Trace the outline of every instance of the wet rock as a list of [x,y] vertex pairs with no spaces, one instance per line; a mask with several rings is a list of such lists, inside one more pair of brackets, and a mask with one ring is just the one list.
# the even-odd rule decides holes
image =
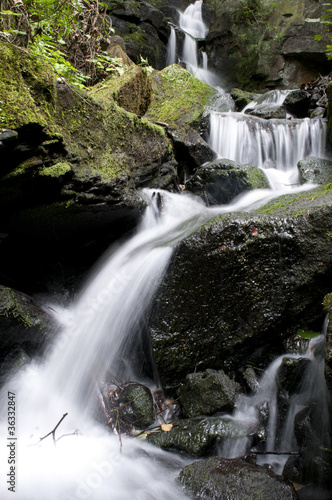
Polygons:
[[144,385],[137,383],[129,383],[122,386],[118,391],[117,409],[119,418],[126,424],[139,429],[144,429],[154,423],[155,418],[154,413],[155,413],[152,394],[150,390]]
[[289,395],[295,394],[300,392],[304,374],[307,370],[311,363],[310,359],[301,358],[297,359],[289,358],[285,357],[278,371],[277,375],[280,387],[286,390]]
[[308,116],[308,112],[310,103],[310,96],[306,91],[302,90],[294,90],[289,93],[286,98],[283,105],[286,110],[294,116],[298,118],[303,118]]
[[309,114],[310,119],[318,118],[322,118],[326,116],[326,108],[324,107],[318,107],[316,108],[310,112],[310,116]]
[[232,370],[254,360],[257,352],[261,361],[268,363],[270,352],[284,353],[283,341],[301,328],[320,330],[324,315],[321,305],[324,295],[330,291],[329,284],[332,279],[332,248],[327,233],[332,207],[332,192],[329,184],[304,193],[284,196],[274,200],[254,214],[238,214],[218,216],[181,243],[160,288],[151,317],[150,326],[156,363],[164,385],[177,385],[198,363],[201,371],[207,368]]
[[332,293],[328,293],[324,298],[323,304],[325,313],[328,314],[329,322],[327,326],[326,339],[326,344],[324,356],[324,361],[325,377],[328,389],[332,392]]
[[200,136],[196,131],[189,127],[182,127],[184,126],[173,129],[168,129],[168,135],[172,140],[175,156],[180,161],[185,162],[191,172],[203,164],[204,162],[213,160],[217,155],[210,147]]
[[249,463],[241,459],[229,459],[217,457],[213,457],[205,460],[201,460],[187,466],[181,471],[179,478],[180,482],[185,486],[186,490],[193,498],[211,500],[227,500],[231,498],[245,500],[251,500],[255,498],[269,499],[276,498],[286,500],[296,500],[297,496],[293,486],[286,480],[280,476],[278,476],[271,471],[257,465]]
[[200,415],[210,415],[218,411],[231,411],[234,407],[236,397],[240,394],[241,390],[240,385],[232,380],[221,370],[217,371],[211,370],[187,375],[183,386],[178,390],[181,396],[179,400],[184,417],[192,417]]
[[235,88],[230,91],[231,96],[234,100],[236,105],[237,111],[241,111],[251,102],[255,100],[259,97],[259,94],[258,94],[251,92],[247,92],[237,88]]
[[231,160],[218,159],[200,167],[186,184],[186,189],[201,197],[208,205],[216,205],[228,203],[236,196],[243,192],[251,189],[268,188],[268,182],[262,171],[257,167],[253,165],[243,165]]
[[263,429],[256,425],[247,425],[243,423],[230,420],[226,418],[217,417],[193,418],[174,421],[172,429],[168,432],[161,431],[150,433],[146,439],[153,444],[166,449],[175,449],[183,451],[192,455],[203,456],[212,452],[215,448],[217,444],[221,444],[223,440],[249,437],[263,440],[265,435]]
[[302,183],[311,182],[317,184],[327,184],[332,182],[332,161],[327,159],[311,157],[306,157],[298,162],[298,166],[300,173]]
[[9,369],[12,370],[19,363],[26,362],[27,356],[38,354],[44,346],[47,339],[49,339],[54,328],[54,323],[46,312],[38,306],[30,296],[5,286],[0,286],[0,350],[1,354],[0,358],[2,374]]
[[258,377],[257,376],[254,369],[251,367],[247,367],[243,370],[242,375],[243,379],[248,389],[254,393],[258,391],[259,387]]
[[245,111],[245,113],[254,116],[265,119],[285,119],[286,117],[286,112],[284,108],[280,106],[280,107],[264,105],[260,105],[262,106],[255,107],[254,109],[249,109]]

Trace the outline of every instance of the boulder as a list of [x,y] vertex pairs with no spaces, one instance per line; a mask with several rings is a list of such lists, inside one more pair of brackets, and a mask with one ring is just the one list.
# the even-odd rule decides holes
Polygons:
[[301,386],[303,382],[304,378],[303,377],[308,368],[311,364],[310,360],[305,358],[301,358],[297,359],[285,357],[278,371],[277,376],[280,388],[286,390],[289,395],[295,394],[301,392]]
[[228,377],[223,370],[216,371],[212,370],[208,370],[204,372],[199,372],[187,375],[183,385],[179,390],[180,398],[179,400],[183,416],[186,417],[193,417],[201,415],[210,415],[218,411],[231,411],[234,407],[237,396],[241,393],[241,388],[239,384]]
[[283,105],[287,112],[291,113],[294,117],[299,118],[304,118],[308,116],[308,112],[310,103],[310,95],[306,91],[302,90],[294,90],[290,92],[286,97]]
[[331,184],[310,191],[288,195],[276,199],[253,214],[235,214],[216,217],[179,245],[171,266],[163,281],[151,316],[150,327],[155,358],[164,386],[176,386],[198,365],[201,371],[207,368],[230,370],[255,359],[255,352],[268,363],[270,353],[284,353],[283,341],[301,328],[305,329],[320,330],[323,320],[322,301],[325,294],[329,292],[329,284],[332,277],[332,248],[327,233],[327,225],[332,209],[332,197]]
[[332,161],[327,159],[311,157],[306,157],[297,163],[299,170],[302,183],[309,182],[316,184],[326,184],[332,182]]
[[[324,359],[325,363],[325,377],[327,385],[329,390],[332,391],[332,293],[328,293],[324,298],[323,304],[325,313],[329,316],[329,321],[327,326],[326,339],[326,343]],[[332,239],[332,234],[330,234],[330,238]]]
[[285,109],[281,106],[277,106],[261,105],[261,106],[254,107],[256,108],[246,110],[245,113],[254,116],[265,119],[285,119],[286,117],[286,113]]
[[176,449],[197,456],[205,456],[211,454],[216,448],[217,444],[221,444],[223,440],[230,439],[247,438],[254,438],[261,441],[265,439],[265,432],[262,427],[255,425],[250,425],[222,417],[215,417],[201,418],[195,418],[176,420],[172,422],[173,426],[169,432],[161,431],[148,433],[147,440],[151,443],[162,448],[172,450]]
[[229,459],[217,457],[213,457],[205,460],[197,461],[183,468],[179,476],[179,480],[184,486],[191,498],[211,500],[224,500],[233,499],[250,500],[258,498],[265,499],[272,499],[295,500],[298,498],[293,486],[285,479],[275,474],[270,470],[255,464],[249,463],[242,459]]
[[241,89],[235,88],[230,91],[230,93],[235,102],[236,106],[238,112],[242,111],[246,106],[259,97],[259,94],[258,94],[251,92],[247,92]]
[[150,390],[145,386],[141,384],[132,382],[134,383],[128,383],[121,387],[119,391],[119,396],[117,402],[118,415],[122,422],[139,429],[144,429],[153,424],[155,420],[153,398]]
[[214,159],[217,155],[195,130],[190,127],[184,126],[174,128],[167,128],[167,135],[171,138],[174,150],[175,156],[179,163],[185,164],[190,172],[192,172],[206,162]]
[[44,346],[47,339],[51,337],[52,331],[55,327],[55,324],[47,313],[29,296],[23,293],[8,287],[0,286],[0,350],[1,376],[3,376],[5,371],[12,370],[18,365],[22,364],[29,360],[29,356],[39,354]]
[[234,197],[245,191],[253,189],[268,188],[269,184],[263,172],[257,166],[240,164],[234,161],[225,159],[217,159],[200,167],[190,179],[186,183],[186,189],[201,197],[208,205],[216,205],[229,203]]

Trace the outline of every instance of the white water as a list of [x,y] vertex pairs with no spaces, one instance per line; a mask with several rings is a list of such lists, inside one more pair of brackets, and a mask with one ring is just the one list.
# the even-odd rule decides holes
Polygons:
[[[324,374],[324,358],[325,336],[327,323],[325,323],[322,334],[316,338],[311,340],[306,354],[288,354],[281,356],[271,363],[260,380],[257,393],[250,395],[241,395],[236,402],[236,408],[233,415],[227,417],[233,421],[253,426],[261,424],[261,412],[263,408],[269,417],[266,426],[267,436],[264,451],[287,452],[298,450],[294,435],[294,420],[297,413],[304,408],[308,407],[310,403],[316,402],[320,417],[315,430],[320,439],[321,445],[330,446],[328,427],[329,418],[328,407],[328,394]],[[284,423],[280,424],[280,410],[278,406],[278,372],[285,358],[294,359],[306,358],[310,361],[302,380],[300,390],[290,397],[289,408]],[[233,458],[244,455],[249,452],[253,441],[249,438],[231,439],[226,439],[220,449],[220,455],[229,458]],[[281,474],[288,455],[271,455],[259,455],[256,463],[272,465],[275,472]]]
[[177,61],[177,55],[176,57],[177,47],[176,32],[174,27],[172,25],[171,27],[171,33],[168,41],[167,50],[166,65],[168,66],[176,63]]
[[272,90],[263,94],[256,100],[251,101],[242,111],[244,114],[248,110],[256,108],[268,106],[271,107],[277,107],[282,106],[288,94],[289,94],[290,90]]
[[[6,450],[7,435],[6,400],[8,391],[15,393],[17,402],[16,419],[17,454],[18,458],[16,500],[68,500],[72,499],[117,500],[173,500],[187,498],[174,483],[174,478],[184,461],[133,439],[123,438],[123,450],[121,454],[118,437],[109,434],[104,426],[95,422],[92,415],[100,385],[110,372],[117,380],[124,381],[133,376],[137,380],[140,376],[129,363],[133,340],[139,343],[140,328],[176,244],[217,213],[247,210],[273,197],[272,191],[253,192],[228,206],[210,210],[194,197],[144,189],[142,194],[149,205],[137,234],[121,247],[105,257],[73,304],[64,309],[53,305],[62,327],[44,362],[39,364],[33,363],[6,382],[1,395],[1,449]],[[8,454],[1,453],[1,498],[13,498],[13,493],[7,490]],[[51,436],[40,442],[40,438],[50,432],[64,413],[68,413],[56,433],[57,442],[55,447]]]
[[246,164],[253,164],[263,169],[269,180],[271,186],[274,190],[284,186],[292,186],[299,183],[299,176],[297,166],[298,161],[307,156],[313,156],[320,157],[324,156],[326,139],[326,121],[321,119],[300,119],[284,120],[274,119],[268,120],[233,112],[222,113],[210,112],[210,129],[209,144],[217,153],[219,157]]

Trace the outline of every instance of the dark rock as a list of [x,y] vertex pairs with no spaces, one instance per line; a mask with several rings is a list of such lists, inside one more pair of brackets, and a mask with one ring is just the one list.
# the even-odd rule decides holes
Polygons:
[[207,161],[213,160],[217,155],[210,147],[200,136],[196,131],[189,127],[182,127],[172,128],[168,129],[168,134],[172,140],[176,158],[179,162],[181,161],[187,164],[191,172],[196,168],[197,168]]
[[3,375],[8,369],[12,370],[18,363],[21,364],[27,360],[26,356],[35,355],[41,351],[45,344],[46,340],[50,338],[53,329],[55,325],[48,314],[36,304],[32,298],[25,294],[4,286],[0,286],[0,350],[1,374]]
[[325,377],[328,389],[332,392],[332,293],[325,296],[323,301],[324,307],[324,311],[328,314],[329,320],[327,327],[326,338],[326,344],[324,357],[325,365],[324,363],[325,369]]
[[255,107],[256,108],[246,110],[245,113],[254,116],[265,119],[285,119],[286,117],[286,112],[284,108],[280,106],[280,107],[275,106],[271,106],[267,105],[263,105]]
[[209,368],[231,370],[251,361],[257,350],[260,360],[267,358],[269,352],[284,353],[283,340],[301,328],[320,330],[323,320],[322,301],[329,288],[332,277],[332,247],[326,233],[332,207],[332,192],[329,185],[300,194],[286,195],[271,202],[254,215],[237,214],[221,216],[213,220],[181,243],[160,289],[150,323],[156,361],[163,383],[167,385],[177,385],[199,362],[200,371]]
[[211,500],[225,500],[232,499],[251,500],[255,498],[270,499],[296,500],[297,496],[293,486],[288,481],[269,470],[257,465],[249,463],[241,459],[229,459],[217,457],[213,457],[205,460],[201,460],[187,466],[180,473],[179,479],[186,489],[192,498]]
[[309,116],[311,119],[318,118],[324,118],[326,115],[326,108],[324,107],[318,107],[311,111]]
[[268,182],[263,172],[257,167],[253,165],[243,165],[231,160],[219,159],[200,167],[190,180],[186,184],[186,189],[201,197],[209,205],[216,205],[229,203],[234,197],[243,192],[251,189],[268,188]]
[[327,184],[332,182],[332,161],[327,159],[311,157],[306,157],[298,162],[298,166],[300,173],[302,183],[307,182],[311,182],[317,184]]
[[208,370],[205,372],[199,372],[187,375],[183,386],[179,390],[181,397],[179,401],[182,409],[182,414],[186,417],[192,417],[202,415],[209,415],[219,411],[228,411],[233,410],[236,398],[239,394],[241,389],[239,384],[233,381],[221,370],[218,371]]
[[154,413],[155,413],[152,394],[146,386],[138,383],[130,383],[123,385],[119,391],[119,397],[117,403],[119,417],[124,423],[139,429],[144,429],[154,423],[155,419]]
[[310,96],[306,91],[302,90],[294,90],[289,93],[286,98],[284,102],[284,107],[286,111],[290,113],[294,116],[298,118],[304,118],[308,116],[308,112],[310,103]]
[[260,436],[260,440],[264,436],[264,432],[262,428],[257,426],[249,425],[221,417],[210,417],[208,418],[193,418],[174,421],[172,429],[168,432],[153,432],[148,435],[147,440],[153,444],[166,449],[174,449],[183,451],[192,455],[200,456],[204,456],[211,453],[215,449],[216,445],[227,439]]
[[253,392],[257,392],[259,388],[259,384],[257,375],[256,375],[255,371],[252,367],[248,367],[243,370],[242,375],[244,381],[248,389]]
[[282,362],[277,374],[278,381],[281,388],[286,390],[289,395],[301,392],[301,387],[303,380],[303,376],[311,363],[310,359],[302,358],[297,359],[285,357]]
[[254,100],[256,100],[259,95],[259,94],[244,91],[240,89],[235,88],[230,91],[231,96],[234,100],[236,105],[237,111],[241,111],[249,104]]

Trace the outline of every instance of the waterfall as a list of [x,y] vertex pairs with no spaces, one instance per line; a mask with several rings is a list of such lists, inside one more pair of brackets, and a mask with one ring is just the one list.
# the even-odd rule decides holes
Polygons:
[[320,157],[324,155],[326,139],[327,125],[325,119],[298,119],[286,120],[274,119],[266,120],[241,113],[228,112],[224,113],[210,112],[210,126],[209,145],[216,151],[220,158],[225,158],[246,164],[250,163],[264,169],[270,181],[271,187],[275,189],[282,185],[293,185],[299,183],[297,165],[298,161],[307,156],[315,156]]
[[173,64],[177,62],[177,58],[176,54],[177,48],[176,33],[175,29],[172,25],[171,27],[171,31],[167,47],[167,52],[166,65],[168,66]]
[[272,90],[263,94],[255,100],[251,101],[243,110],[243,112],[252,109],[259,107],[265,106],[269,106],[269,107],[273,106],[277,107],[282,105],[290,91],[291,90]]
[[[226,417],[235,422],[244,422],[259,426],[264,413],[268,420],[266,426],[267,433],[265,446],[265,450],[269,452],[290,452],[298,450],[294,436],[294,422],[296,414],[302,409],[308,407],[312,402],[316,402],[319,414],[315,431],[320,438],[321,445],[330,446],[328,425],[329,421],[328,398],[328,392],[324,376],[324,354],[326,327],[325,323],[322,334],[310,341],[306,354],[288,354],[281,356],[272,362],[265,372],[260,381],[256,394],[248,395],[241,395],[236,402],[236,408],[233,415]],[[309,362],[301,381],[300,388],[290,397],[288,411],[284,421],[280,422],[280,411],[278,397],[279,390],[278,373],[282,364],[285,359],[307,359]],[[220,449],[220,455],[229,458],[245,455],[250,450],[252,443],[250,438],[226,439]],[[281,474],[288,455],[261,455],[257,463],[273,465],[275,472]]]

